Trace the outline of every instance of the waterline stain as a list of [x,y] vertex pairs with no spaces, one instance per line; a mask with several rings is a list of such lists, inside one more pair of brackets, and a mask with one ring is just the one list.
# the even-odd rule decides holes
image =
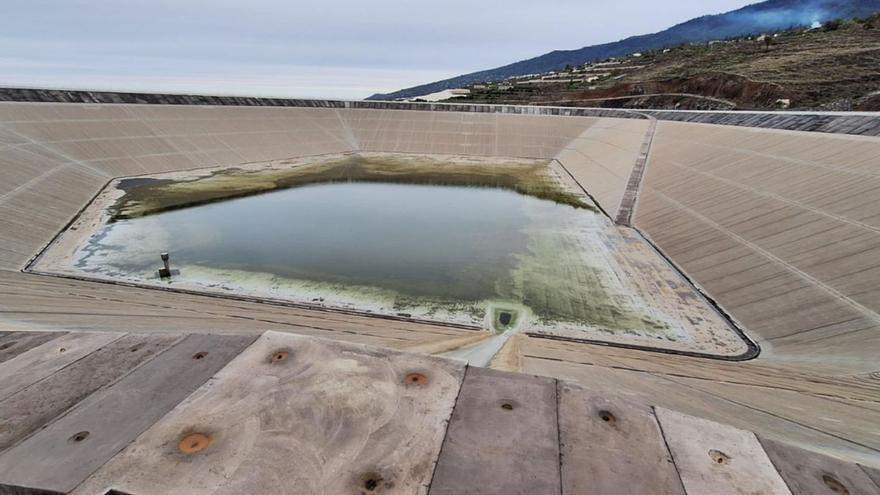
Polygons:
[[127,192],[111,207],[112,221],[144,216],[161,212],[306,185],[342,182],[371,182],[419,185],[441,185],[501,188],[579,208],[592,209],[596,208],[569,192],[547,174],[547,164],[540,162],[469,163],[451,162],[439,162],[430,159],[410,157],[404,158],[352,155],[342,159],[304,166],[253,171],[240,168],[227,168],[196,179],[177,181],[168,179],[136,178],[121,180],[118,187]]
[[[251,170],[229,169],[181,181],[152,178],[125,179],[118,187],[126,192],[109,208],[116,221],[102,226],[80,250],[74,265],[83,272],[126,281],[170,284],[185,288],[284,300],[400,316],[479,325],[500,334],[532,327],[560,325],[613,333],[647,333],[668,339],[668,324],[636,301],[609,264],[606,247],[594,239],[594,232],[604,228],[607,222],[553,179],[546,163],[516,162],[502,166],[444,163],[428,160],[352,156],[344,159],[286,169]],[[160,252],[170,252],[172,267],[181,272],[171,280],[157,281]]]

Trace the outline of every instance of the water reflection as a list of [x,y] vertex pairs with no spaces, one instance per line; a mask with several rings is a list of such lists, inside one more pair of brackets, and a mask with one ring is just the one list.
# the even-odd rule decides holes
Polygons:
[[527,252],[527,227],[530,222],[591,213],[502,189],[488,188],[370,183],[336,183],[306,186],[123,221],[111,225],[89,248],[94,255],[109,249],[118,254],[104,259],[101,270],[125,274],[155,269],[160,251],[170,251],[173,264],[269,273],[282,278],[379,287],[415,297],[477,301],[496,298],[507,292],[517,255]]

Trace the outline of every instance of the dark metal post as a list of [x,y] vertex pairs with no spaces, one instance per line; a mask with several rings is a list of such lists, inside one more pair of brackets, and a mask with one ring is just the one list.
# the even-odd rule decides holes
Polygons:
[[162,260],[164,267],[159,270],[159,274],[160,278],[170,278],[171,274],[169,256],[167,252],[160,253],[160,257]]

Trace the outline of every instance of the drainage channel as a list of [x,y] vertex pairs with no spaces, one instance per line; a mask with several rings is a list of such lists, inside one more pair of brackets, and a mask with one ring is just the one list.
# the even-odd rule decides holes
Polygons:
[[512,330],[503,332],[488,339],[442,354],[442,356],[466,361],[469,366],[484,367],[488,367],[495,355],[502,349],[505,344],[518,330]]

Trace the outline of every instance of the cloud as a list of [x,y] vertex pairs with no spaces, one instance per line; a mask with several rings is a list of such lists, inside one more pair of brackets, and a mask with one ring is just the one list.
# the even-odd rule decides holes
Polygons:
[[230,63],[219,66],[209,63],[196,63],[184,68],[163,60],[132,59],[126,64],[122,62],[96,64],[35,62],[24,59],[0,58],[0,73],[5,74],[0,86],[144,92],[194,93],[245,96],[358,99],[377,91],[393,91],[401,85],[413,85],[424,81],[450,77],[454,73],[425,70],[396,70],[369,68]]
[[[255,94],[276,91],[276,96],[303,96],[363,98],[374,92],[385,91],[512,62],[554,49],[573,48],[659,29],[708,11],[703,0],[663,2],[644,0],[617,0],[612,7],[600,0],[503,0],[424,2],[393,0],[325,0],[319,3],[272,0],[233,1],[157,0],[33,0],[8,3],[0,20],[0,59],[5,60],[0,85],[18,84],[93,87],[152,90]],[[748,0],[717,0],[710,9],[716,12],[744,5]]]

